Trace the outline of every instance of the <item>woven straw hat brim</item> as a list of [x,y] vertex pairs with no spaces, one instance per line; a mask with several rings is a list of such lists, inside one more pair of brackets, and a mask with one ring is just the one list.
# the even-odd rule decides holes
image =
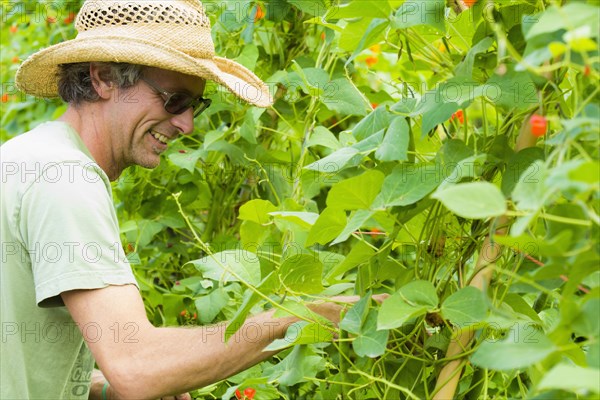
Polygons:
[[247,68],[231,60],[219,57],[209,59],[192,57],[184,53],[159,43],[119,36],[103,36],[99,37],[78,38],[57,44],[39,51],[28,58],[19,68],[16,75],[16,85],[22,91],[33,96],[50,98],[58,96],[58,64],[85,62],[119,62],[149,66],[178,72],[214,81],[222,85],[238,97],[251,104],[261,107],[269,107],[272,101],[268,86]]

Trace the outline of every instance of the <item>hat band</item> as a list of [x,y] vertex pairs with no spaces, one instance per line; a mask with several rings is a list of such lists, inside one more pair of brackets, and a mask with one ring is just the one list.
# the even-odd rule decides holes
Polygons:
[[[215,56],[214,47],[209,29],[200,29],[196,26],[187,25],[173,24],[173,29],[169,34],[169,43],[164,44],[176,50],[186,54],[194,58],[211,59]],[[135,40],[141,40],[145,42],[163,43],[166,37],[165,32],[160,29],[156,29],[156,24],[148,23],[137,23],[137,24],[118,26],[96,27],[86,31],[79,32],[75,40],[104,37],[109,38],[113,41],[115,37],[129,38]]]

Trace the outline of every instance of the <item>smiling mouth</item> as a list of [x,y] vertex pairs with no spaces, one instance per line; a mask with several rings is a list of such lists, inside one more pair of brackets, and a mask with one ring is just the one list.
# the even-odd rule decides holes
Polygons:
[[169,138],[151,129],[147,131],[149,132],[148,133],[152,135],[155,139],[164,144],[168,144]]

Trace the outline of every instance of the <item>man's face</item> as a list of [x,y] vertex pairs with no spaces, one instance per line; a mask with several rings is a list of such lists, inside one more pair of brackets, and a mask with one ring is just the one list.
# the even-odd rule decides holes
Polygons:
[[112,121],[112,156],[114,162],[122,168],[133,165],[138,165],[148,168],[155,168],[160,163],[160,154],[166,150],[169,142],[173,140],[180,134],[190,134],[193,130],[193,109],[189,108],[179,114],[173,114],[164,109],[164,105],[168,95],[159,92],[164,91],[171,93],[184,93],[196,98],[203,94],[205,81],[200,78],[179,73],[155,68],[145,68],[142,77],[135,86],[128,89],[119,94],[119,100],[115,106]]

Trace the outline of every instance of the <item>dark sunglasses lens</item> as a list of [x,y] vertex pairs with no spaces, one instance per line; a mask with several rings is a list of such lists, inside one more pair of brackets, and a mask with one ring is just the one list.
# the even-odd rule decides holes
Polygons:
[[191,96],[185,94],[179,93],[173,93],[165,103],[164,107],[169,113],[176,114],[180,114],[184,112],[188,108],[191,106],[194,100]]

